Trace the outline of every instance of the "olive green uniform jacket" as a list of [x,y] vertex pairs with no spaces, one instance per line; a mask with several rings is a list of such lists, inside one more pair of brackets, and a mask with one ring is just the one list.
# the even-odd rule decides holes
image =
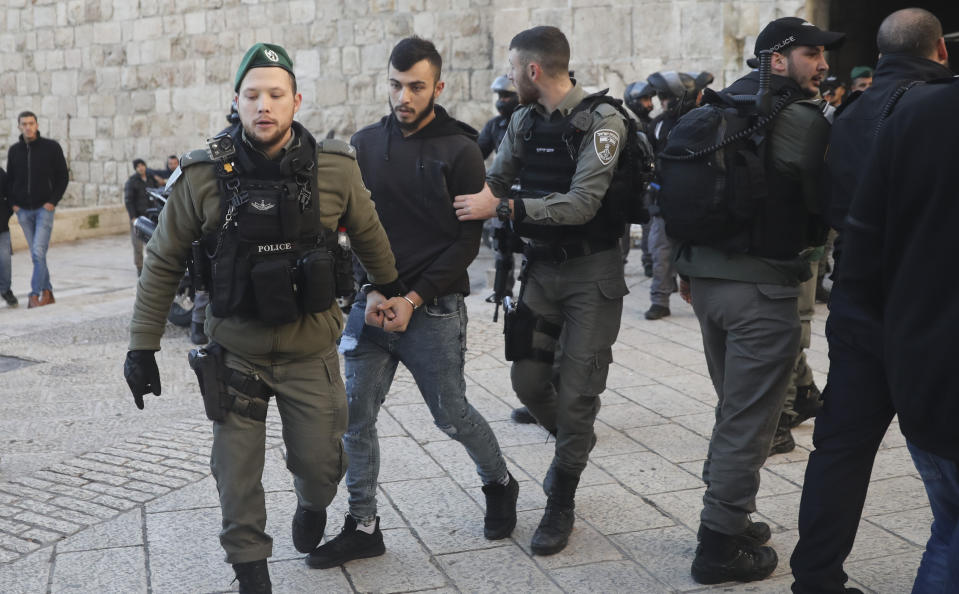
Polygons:
[[[147,258],[139,282],[130,331],[130,350],[159,350],[168,311],[185,268],[192,241],[215,231],[221,223],[221,194],[208,150],[190,152],[181,161],[182,174],[172,186],[168,201],[160,216],[156,230],[147,246]],[[394,258],[369,193],[362,182],[353,147],[338,140],[318,141],[316,181],[322,226],[335,230],[339,222],[345,225],[355,254],[367,270],[371,283],[387,284],[397,279]],[[252,318],[232,317],[227,318],[207,317],[206,334],[230,352],[254,362],[269,362],[294,359],[328,350],[341,334],[343,323],[341,310],[334,304],[329,310],[316,314],[306,314],[291,324],[271,326]]]

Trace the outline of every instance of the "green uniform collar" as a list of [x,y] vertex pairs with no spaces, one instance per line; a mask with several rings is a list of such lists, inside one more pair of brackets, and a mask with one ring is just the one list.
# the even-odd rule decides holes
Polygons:
[[[553,113],[559,112],[562,117],[567,117],[582,101],[588,94],[581,86],[574,82],[574,86],[567,94],[559,104]],[[541,103],[537,102],[532,105],[532,109],[547,119],[551,118],[553,114],[547,112],[545,107]]]

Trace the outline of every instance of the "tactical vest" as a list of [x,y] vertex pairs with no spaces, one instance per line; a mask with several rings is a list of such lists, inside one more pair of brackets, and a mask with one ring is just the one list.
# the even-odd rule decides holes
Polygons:
[[[592,125],[592,109],[595,105],[590,99],[592,95],[587,97],[564,118],[551,121],[535,116],[528,107],[517,130],[517,152],[522,164],[519,174],[520,195],[541,197],[551,193],[566,193],[570,190],[572,178],[576,170],[580,147],[587,131]],[[609,211],[608,201],[604,199],[594,218],[582,225],[543,225],[519,221],[514,223],[514,229],[521,237],[552,243],[565,243],[581,241],[613,241],[624,233],[625,221],[613,216]]]
[[321,226],[314,177],[316,143],[303,128],[299,128],[300,141],[304,147],[297,152],[309,151],[310,159],[286,157],[291,174],[281,179],[257,179],[248,159],[244,159],[242,141],[236,137],[238,152],[232,162],[225,159],[215,161],[221,192],[221,219],[216,230],[202,239],[208,260],[207,284],[213,315],[217,317],[237,316],[255,318],[271,325],[289,324],[305,314],[323,312],[334,306],[336,294],[336,232]]

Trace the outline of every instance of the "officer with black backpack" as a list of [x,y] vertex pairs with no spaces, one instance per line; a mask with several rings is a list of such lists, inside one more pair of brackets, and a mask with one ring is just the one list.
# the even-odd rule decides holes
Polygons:
[[756,39],[755,50],[765,67],[738,80],[720,94],[705,92],[706,107],[689,112],[673,129],[659,157],[663,210],[668,234],[682,243],[677,254],[677,270],[689,280],[692,304],[701,327],[708,368],[718,396],[716,419],[703,471],[706,489],[692,577],[701,584],[760,580],[771,574],[779,562],[775,550],[763,544],[771,537],[768,524],[749,520],[756,507],[760,468],[765,461],[781,412],[787,383],[798,352],[801,329],[797,306],[800,282],[812,277],[808,259],[813,246],[822,244],[825,228],[818,218],[818,180],[830,129],[815,98],[828,69],[823,51],[839,46],[845,35],[823,31],[800,18],[788,17],[769,22]]
[[[513,388],[541,425],[556,436],[555,456],[542,485],[548,497],[545,513],[532,539],[532,552],[541,555],[555,554],[565,547],[573,527],[575,491],[596,439],[593,428],[620,324],[623,297],[628,293],[617,240],[624,230],[624,219],[613,211],[616,200],[609,194],[617,167],[636,130],[616,101],[599,94],[589,95],[567,75],[570,50],[566,36],[556,27],[540,26],[519,33],[511,40],[509,54],[510,76],[519,94],[521,106],[514,114],[494,162],[487,173],[488,187],[478,194],[456,196],[454,205],[461,220],[484,219],[494,216],[512,222],[517,233],[527,242],[519,305],[507,314],[507,358],[513,361],[511,376]],[[557,340],[561,351],[558,382],[551,383]],[[510,187],[518,177],[523,190],[511,195]]]

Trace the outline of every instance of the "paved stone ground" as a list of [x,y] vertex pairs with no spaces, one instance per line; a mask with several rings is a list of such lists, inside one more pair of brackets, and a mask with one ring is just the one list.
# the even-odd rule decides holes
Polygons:
[[[763,470],[757,518],[771,523],[781,566],[769,580],[756,584],[702,588],[689,578],[703,487],[698,477],[705,454],[715,397],[705,367],[698,327],[691,309],[674,297],[672,317],[652,323],[641,318],[648,305],[648,282],[639,269],[637,252],[626,269],[632,294],[626,298],[622,329],[597,425],[599,440],[577,495],[577,522],[568,549],[552,557],[531,556],[528,542],[546,503],[540,484],[554,447],[542,429],[512,424],[508,414],[517,403],[509,388],[508,366],[502,359],[501,326],[492,323],[483,282],[491,258],[484,248],[474,267],[467,371],[469,398],[493,426],[514,475],[521,481],[519,524],[511,539],[490,543],[481,536],[483,493],[463,448],[434,427],[408,372],[399,372],[378,424],[384,456],[379,496],[387,555],[324,571],[308,570],[290,543],[289,524],[295,504],[275,410],[271,408],[264,479],[275,550],[270,566],[276,592],[687,592],[691,591],[788,592],[788,560],[796,539],[797,511],[813,424],[794,430],[798,448],[792,453],[771,458]],[[212,435],[184,358],[190,346],[185,330],[169,326],[159,358],[164,395],[148,398],[146,411],[136,411],[120,374],[135,283],[126,236],[54,246],[49,255],[58,304],[40,309],[0,309],[0,355],[20,358],[0,365],[0,592],[235,592],[216,537],[220,519],[208,458]],[[894,423],[878,456],[857,542],[846,567],[855,584],[870,592],[908,592],[929,530],[930,515],[924,492]],[[828,365],[823,334],[824,306],[818,307],[809,359],[822,386]],[[25,305],[30,267],[27,254],[14,255],[14,286]],[[342,490],[330,508],[329,534],[338,533],[346,507]]]

